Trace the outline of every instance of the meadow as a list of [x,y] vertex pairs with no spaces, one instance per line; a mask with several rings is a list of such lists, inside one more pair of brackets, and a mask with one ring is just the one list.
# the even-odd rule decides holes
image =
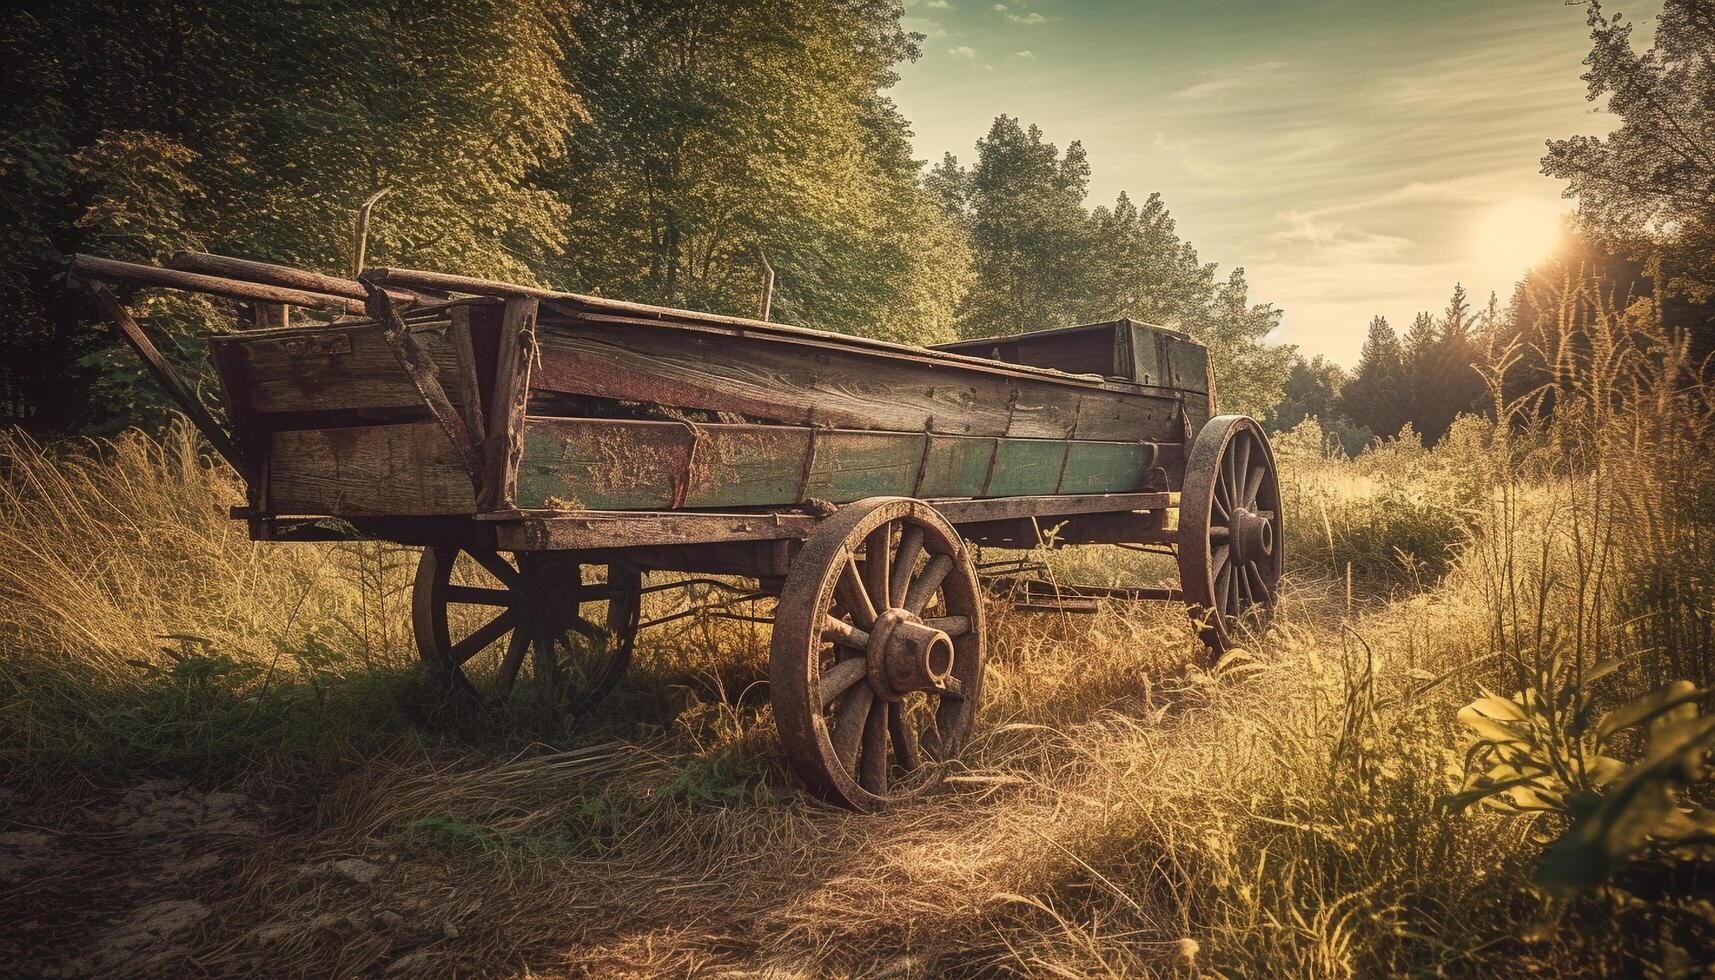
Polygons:
[[[1094,615],[1028,614],[992,603],[989,671],[976,740],[946,793],[872,817],[831,810],[799,792],[775,749],[766,689],[767,625],[696,615],[644,634],[633,671],[596,714],[551,731],[522,719],[451,717],[418,673],[408,625],[413,551],[385,544],[257,545],[225,511],[243,498],[235,477],[201,452],[188,429],[45,446],[13,433],[0,442],[0,765],[5,776],[3,954],[30,973],[517,975],[1064,976],[1686,975],[1715,959],[1707,773],[1715,636],[1715,397],[1646,304],[1620,309],[1574,294],[1524,345],[1491,352],[1492,417],[1466,416],[1431,450],[1409,433],[1347,459],[1312,421],[1276,437],[1290,532],[1282,616],[1263,642],[1210,664],[1177,606],[1105,604]],[[1098,549],[1038,550],[1058,578],[1085,583],[1172,577],[1171,565]]]

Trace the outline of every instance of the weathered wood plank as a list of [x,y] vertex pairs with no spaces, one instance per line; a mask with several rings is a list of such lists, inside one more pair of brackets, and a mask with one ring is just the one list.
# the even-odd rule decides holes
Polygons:
[[518,470],[523,457],[525,412],[532,384],[532,370],[538,352],[536,325],[538,301],[534,299],[508,299],[505,304],[501,323],[495,375],[483,453],[481,502],[483,510],[497,510],[513,507],[516,499]]
[[598,316],[545,322],[540,333],[542,358],[533,383],[540,389],[688,408],[734,411],[789,424],[815,424],[857,429],[1019,437],[1148,440],[1178,438],[1172,422],[1177,399],[1045,372],[1012,375],[954,355],[912,356],[762,332],[738,334],[646,322],[611,322]]
[[684,425],[668,421],[527,418],[516,500],[523,509],[654,510],[795,504],[811,497],[841,503],[877,495],[956,497],[1049,494],[1070,481],[1081,493],[1138,491],[1143,485],[1153,449],[1143,444],[932,436],[926,453],[923,434],[732,424]]
[[547,516],[528,515],[519,520],[495,524],[498,547],[503,550],[608,550],[620,548],[744,541],[767,541],[807,537],[820,521],[810,515],[650,513],[600,514],[584,512]]
[[[223,369],[223,382],[231,391],[242,392],[249,411],[257,413],[308,412],[366,409],[419,408],[423,398],[386,341],[379,324],[363,323],[292,331],[276,335],[225,335],[208,338]],[[445,385],[447,395],[456,405],[464,400],[466,388],[455,347],[447,335],[445,322],[412,325],[412,334],[429,355]]]
[[325,515],[349,517],[473,514],[477,502],[464,462],[437,423],[431,421],[396,425],[282,431],[271,434],[268,485],[268,508],[274,515]]

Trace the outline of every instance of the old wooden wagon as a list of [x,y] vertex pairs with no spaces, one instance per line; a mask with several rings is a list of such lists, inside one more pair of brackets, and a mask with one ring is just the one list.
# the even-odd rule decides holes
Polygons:
[[[985,577],[969,544],[1027,548],[1098,543],[1175,552],[1182,588],[1073,588],[1030,579],[1001,581],[1022,602],[1059,607],[1104,596],[1186,602],[1207,644],[1219,651],[1268,622],[1282,566],[1280,498],[1272,455],[1260,427],[1246,416],[1213,416],[1214,387],[1205,349],[1183,333],[1126,320],[921,348],[793,327],[427,272],[383,268],[354,281],[220,256],[181,252],[164,268],[79,256],[72,268],[248,484],[249,504],[236,512],[259,540],[375,538],[424,547],[414,591],[414,635],[433,676],[452,690],[490,699],[534,697],[579,712],[614,685],[631,658],[643,594],[674,582],[645,583],[650,572],[707,573],[754,582],[748,594],[773,597],[770,693],[784,751],[801,779],[828,799],[863,810],[922,793],[938,782],[969,736],[983,687]],[[190,289],[246,303],[247,323],[209,339],[226,407],[222,425],[187,393],[104,282]]]

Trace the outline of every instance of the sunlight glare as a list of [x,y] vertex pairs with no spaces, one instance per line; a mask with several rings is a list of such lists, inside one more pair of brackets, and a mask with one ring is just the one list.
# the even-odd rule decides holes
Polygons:
[[1482,272],[1500,281],[1511,282],[1549,256],[1560,241],[1566,207],[1558,202],[1518,198],[1496,205],[1485,211],[1478,220],[1472,254]]

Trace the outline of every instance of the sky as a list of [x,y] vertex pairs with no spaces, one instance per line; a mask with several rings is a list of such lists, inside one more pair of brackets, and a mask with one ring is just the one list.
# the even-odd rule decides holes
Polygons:
[[[1504,304],[1521,273],[1549,250],[1571,202],[1561,198],[1562,183],[1539,174],[1546,139],[1607,132],[1613,121],[1587,101],[1581,63],[1589,49],[1584,7],[1555,0],[1226,0],[1131,2],[1087,0],[908,0],[906,27],[926,35],[920,60],[903,66],[892,96],[913,125],[916,155],[933,163],[950,151],[967,165],[996,114],[1006,113],[1038,125],[1057,146],[1081,140],[1092,164],[1090,205],[1110,203],[1122,189],[1138,200],[1157,191],[1204,260],[1245,268],[1253,302],[1274,302],[1286,315],[1272,339],[1350,365],[1355,361],[1371,316],[1384,314],[1401,333],[1418,310],[1442,310],[1455,282],[1463,282],[1480,306],[1494,290]],[[1635,40],[1647,43],[1660,0],[1608,0],[1640,23]]]

